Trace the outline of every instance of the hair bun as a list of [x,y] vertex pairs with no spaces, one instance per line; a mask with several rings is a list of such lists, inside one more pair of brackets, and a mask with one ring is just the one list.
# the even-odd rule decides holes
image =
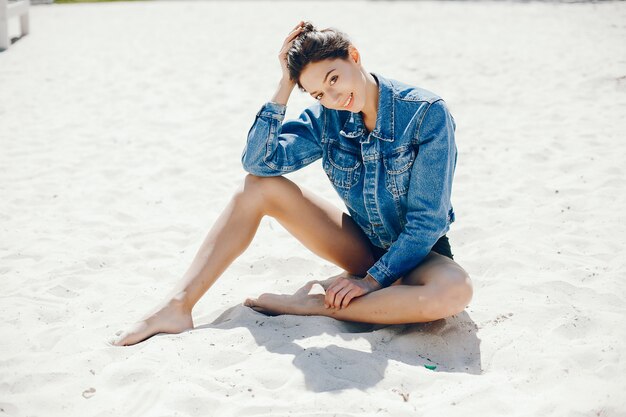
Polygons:
[[300,36],[303,36],[309,33],[310,32],[315,32],[318,30],[317,29],[311,22],[307,21],[305,21],[302,25],[302,30]]
[[301,91],[305,91],[300,83],[300,76],[304,68],[310,63],[322,61],[328,59],[341,59],[348,60],[349,56],[350,41],[345,34],[335,29],[330,28],[319,30],[310,21],[304,21],[301,26],[301,30],[294,40],[287,53],[287,63],[290,79],[296,82]]

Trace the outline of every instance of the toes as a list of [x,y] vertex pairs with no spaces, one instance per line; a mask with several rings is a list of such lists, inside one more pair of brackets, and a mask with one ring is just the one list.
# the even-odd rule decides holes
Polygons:
[[268,310],[260,304],[258,299],[252,299],[248,299],[247,298],[243,304],[248,307],[249,307],[255,311],[261,313],[266,314],[266,315],[270,313],[270,310]]
[[117,338],[113,338],[108,341],[108,344],[112,346],[124,346],[120,343],[121,341],[121,340]]
[[105,342],[107,345],[114,346],[119,346],[119,342],[121,341],[123,332],[122,330],[118,330],[112,337],[108,338]]
[[115,346],[125,346],[126,344],[126,339],[128,339],[128,334],[126,334],[122,332],[119,332],[115,335],[119,337],[110,339],[110,343]]
[[260,312],[264,312],[264,308],[258,303],[258,300],[254,299],[246,299],[246,302],[245,300],[244,305],[251,308],[256,311]]
[[265,306],[266,307],[272,303],[272,299],[270,298],[274,295],[273,294],[265,293],[263,294],[262,294],[256,298],[247,298],[244,303],[245,306],[252,307],[261,307]]

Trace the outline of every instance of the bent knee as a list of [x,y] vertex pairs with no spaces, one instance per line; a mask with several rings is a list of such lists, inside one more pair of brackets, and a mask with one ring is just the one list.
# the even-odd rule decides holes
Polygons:
[[247,174],[244,179],[241,185],[235,193],[233,200],[237,203],[265,207],[270,200],[277,194],[280,186],[281,179],[285,181],[285,177],[262,177],[251,174]]
[[262,177],[251,174],[247,174],[243,182],[243,192],[251,192],[260,194],[266,197],[272,197],[280,194],[291,182],[289,180],[282,176]]
[[434,279],[427,283],[424,288],[428,288],[429,297],[432,302],[416,306],[421,314],[422,314],[430,320],[436,320],[446,318],[462,312],[467,306],[472,298],[473,292],[472,284],[469,275],[460,267],[456,267],[450,268],[449,266],[443,271],[439,270],[439,275]]
[[473,296],[473,286],[469,275],[463,270],[459,268],[458,270],[450,271],[444,284],[442,284],[444,288],[444,296],[447,313],[447,317],[462,312],[469,304]]
[[267,188],[269,184],[275,181],[279,178],[284,178],[282,177],[267,177],[259,176],[252,174],[247,174],[243,181],[243,189],[252,189]]

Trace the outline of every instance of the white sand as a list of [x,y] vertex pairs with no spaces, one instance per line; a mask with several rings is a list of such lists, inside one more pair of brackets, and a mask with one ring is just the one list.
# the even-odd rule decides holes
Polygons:
[[[625,246],[626,68],[626,4],[363,2],[336,3],[244,2],[145,2],[32,7],[32,32],[0,56],[0,416],[475,416],[626,416]],[[193,310],[196,329],[179,335],[158,335],[135,347],[107,347],[106,340],[156,305],[185,271],[202,240],[244,175],[239,158],[256,111],[272,94],[280,72],[276,56],[285,34],[302,17],[347,31],[361,50],[366,69],[435,91],[445,98],[456,119],[459,159],[453,199],[458,218],[449,234],[456,260],[472,274],[476,294],[465,314],[432,324],[388,327],[343,323],[325,317],[265,316],[241,305],[244,298],[267,292],[291,292],[310,279],[323,279],[340,271],[311,253],[268,217],[248,251],[235,262]],[[289,177],[341,205],[317,163]],[[287,111],[294,118],[311,99],[296,92]]]

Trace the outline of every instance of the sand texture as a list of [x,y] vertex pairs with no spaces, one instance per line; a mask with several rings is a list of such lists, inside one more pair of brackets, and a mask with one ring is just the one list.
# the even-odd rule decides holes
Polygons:
[[[610,2],[575,4],[524,2],[208,2],[182,1],[32,6],[31,31],[0,56],[0,417],[127,416],[508,416],[620,417],[626,415],[626,290],[626,185],[626,3]],[[109,347],[108,339],[152,309],[181,277],[209,229],[245,176],[239,160],[247,133],[260,106],[271,97],[280,76],[277,55],[287,31],[303,17],[322,27],[335,26],[350,34],[368,70],[434,91],[445,99],[457,122],[458,163],[452,201],[458,217],[449,234],[455,258],[472,276],[475,296],[464,314],[429,324],[382,326],[342,322],[326,317],[266,316],[242,305],[245,298],[266,292],[291,293],[310,279],[324,279],[341,271],[308,251],[271,218],[264,218],[255,240],[193,309],[195,329],[176,335],[159,334],[136,347]],[[318,163],[288,177],[343,207]],[[313,100],[295,91],[286,116],[294,117]],[[17,34],[17,20],[9,28]]]

